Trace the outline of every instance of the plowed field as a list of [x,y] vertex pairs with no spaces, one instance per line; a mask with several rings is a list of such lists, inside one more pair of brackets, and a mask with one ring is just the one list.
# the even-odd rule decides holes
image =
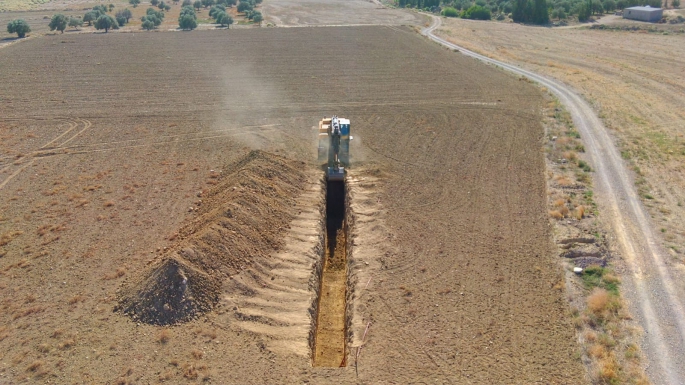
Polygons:
[[[222,384],[309,383],[380,383],[579,384],[585,381],[560,282],[563,278],[552,254],[546,202],[539,91],[526,82],[429,43],[407,29],[383,27],[326,27],[277,29],[47,36],[10,45],[0,53],[0,236],[0,383],[141,383],[203,381]],[[316,163],[315,126],[320,118],[334,113],[352,120],[354,164],[350,172],[351,238],[348,359],[346,368],[312,368],[309,342],[322,231],[321,169]],[[240,261],[202,264],[202,273],[175,262],[162,271],[178,288],[206,274],[222,279],[215,308],[184,323],[164,327],[138,322],[118,310],[118,295],[155,275],[148,274],[177,247],[185,229],[204,215],[203,199],[208,194],[227,197],[226,207],[234,209],[237,197],[256,204],[234,216],[212,200],[216,212],[193,240],[205,242],[204,233],[229,237],[233,222]],[[286,171],[299,161],[303,175],[283,188],[261,168],[244,181],[234,172],[253,148],[285,157],[268,157]],[[287,191],[285,205],[274,201],[273,191]],[[284,221],[262,220],[272,210]],[[223,194],[211,189],[225,185],[236,191]],[[211,242],[213,253],[227,243]],[[255,189],[254,201],[241,189]],[[225,259],[237,255],[227,248]]]

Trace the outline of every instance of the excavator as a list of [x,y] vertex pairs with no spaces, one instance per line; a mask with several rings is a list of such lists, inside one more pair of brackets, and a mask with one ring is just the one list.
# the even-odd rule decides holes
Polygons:
[[327,181],[333,182],[336,181],[344,181],[345,175],[345,167],[349,165],[349,144],[352,139],[350,135],[350,120],[335,116],[328,118],[324,117],[319,123],[319,132],[318,136],[319,140],[318,149],[319,162],[328,158],[328,165],[326,173]]

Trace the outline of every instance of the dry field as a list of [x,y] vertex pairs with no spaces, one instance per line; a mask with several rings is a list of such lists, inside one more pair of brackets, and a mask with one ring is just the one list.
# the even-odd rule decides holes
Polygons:
[[[7,46],[0,51],[0,179],[0,326],[0,383],[176,383],[208,381],[212,383],[441,383],[580,384],[586,382],[563,289],[563,276],[554,259],[547,216],[541,120],[542,97],[533,85],[424,41],[408,29],[383,27],[339,27],[121,34],[80,34],[42,37]],[[322,116],[334,113],[352,119],[354,165],[349,178],[352,211],[348,356],[346,368],[312,368],[309,342],[322,209],[321,172],[315,160],[315,125]],[[186,284],[214,310],[203,314],[203,306],[188,310],[192,321],[173,326],[151,325],[171,318],[149,319],[129,305],[136,295],[152,304],[165,285],[173,289]],[[134,319],[116,309],[123,307],[139,315]],[[168,317],[177,317],[171,310],[159,307]]]
[[666,35],[659,33],[591,30],[583,29],[543,29],[503,23],[480,23],[459,20],[446,22],[440,34],[467,48],[510,63],[519,64],[536,72],[554,77],[573,87],[589,100],[615,136],[624,156],[633,167],[636,185],[657,226],[663,234],[663,242],[675,260],[685,262],[685,151],[685,110],[685,34],[678,33]]

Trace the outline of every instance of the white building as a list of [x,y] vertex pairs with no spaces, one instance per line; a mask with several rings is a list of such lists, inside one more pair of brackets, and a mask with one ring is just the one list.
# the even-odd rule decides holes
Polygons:
[[650,22],[657,22],[662,19],[663,15],[663,10],[660,8],[653,8],[648,5],[646,6],[639,6],[627,8],[623,9],[623,18],[643,21]]

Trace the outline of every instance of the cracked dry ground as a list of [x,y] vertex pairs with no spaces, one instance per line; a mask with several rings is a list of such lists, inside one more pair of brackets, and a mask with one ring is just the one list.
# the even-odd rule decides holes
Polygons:
[[[0,260],[0,382],[106,383],[120,379],[134,383],[209,381],[216,383],[408,383],[420,381],[451,383],[583,383],[584,377],[563,293],[553,288],[563,277],[554,259],[546,208],[539,90],[506,74],[427,42],[409,30],[379,27],[344,27],[54,36],[31,40],[5,48],[0,56],[0,99],[2,147],[1,231],[4,243]],[[220,172],[255,148],[305,162],[311,181],[291,208],[293,217],[319,216],[320,200],[314,126],[322,116],[334,114],[352,119],[355,163],[352,173],[352,207],[359,209],[353,233],[352,272],[356,279],[351,330],[352,353],[368,322],[372,322],[355,372],[353,363],[342,369],[312,368],[308,346],[310,287],[311,250],[278,252],[230,273],[224,281],[217,308],[196,320],[167,328],[139,323],[114,310],[117,289],[127,286],[174,242],[174,234],[196,216],[197,193],[215,186]],[[298,225],[283,224],[284,243],[316,237],[317,228]]]

